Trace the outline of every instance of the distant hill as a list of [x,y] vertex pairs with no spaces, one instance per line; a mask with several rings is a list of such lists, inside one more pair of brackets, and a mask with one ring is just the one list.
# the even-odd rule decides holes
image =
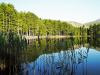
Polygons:
[[76,27],[79,27],[83,25],[83,24],[77,22],[71,21],[67,21],[67,22]]
[[69,21],[67,22],[76,27],[84,26],[83,25],[87,28],[91,25],[98,24],[100,24],[100,19],[98,19],[96,20],[82,24],[77,22],[71,21]]
[[87,28],[88,27],[91,25],[98,24],[100,24],[100,19],[97,19],[97,20],[89,22],[84,24]]

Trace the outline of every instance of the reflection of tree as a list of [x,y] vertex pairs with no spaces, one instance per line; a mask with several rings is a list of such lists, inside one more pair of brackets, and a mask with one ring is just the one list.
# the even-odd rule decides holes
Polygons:
[[[34,67],[31,69],[35,69],[33,70],[40,73],[37,74],[45,74],[43,73],[48,74],[46,73],[50,74],[67,74],[72,75],[76,73],[78,64],[83,63],[83,61],[87,58],[85,57],[87,56],[83,55],[87,53],[88,55],[88,51],[86,52],[85,50],[85,52],[81,50],[77,51],[75,51],[75,49],[74,45],[79,43],[80,39],[79,41],[74,41],[77,40],[77,39],[72,36],[73,37],[71,37],[67,39],[66,38],[64,39],[48,39],[50,38],[44,39],[39,39],[39,40],[37,39],[33,40],[32,44],[29,45],[26,51],[22,51],[23,54],[19,54],[19,56],[17,53],[16,59],[17,59],[13,69],[14,69],[13,71],[15,74],[15,71],[23,71],[25,70],[25,68],[22,70],[20,67],[20,63],[24,63],[29,64],[26,62],[30,62],[36,59],[41,53],[45,54],[45,57],[43,54],[43,60],[42,57],[39,61],[40,62],[37,62],[35,61],[34,65],[33,63]],[[44,63],[44,68],[41,68],[41,64],[42,66]],[[68,51],[64,51],[60,52],[61,51],[62,50],[66,50]],[[36,66],[38,65],[38,71],[36,67]],[[54,54],[57,52],[58,52],[60,53],[57,53],[57,55]],[[53,51],[53,54],[48,54],[51,53],[52,53]],[[71,50],[68,50],[69,48]],[[49,53],[47,54],[44,53]],[[41,62],[43,63],[38,63]],[[40,44],[39,42],[40,40]],[[18,69],[20,70],[17,70]],[[57,73],[56,72],[57,70]]]
[[[77,69],[81,69],[80,70],[81,73],[82,71],[83,75],[87,75],[87,70],[86,72],[87,66],[87,59],[89,50],[89,46],[88,48],[79,48],[79,50],[74,50],[62,51],[58,53],[46,54],[41,55],[37,60],[32,63],[34,66],[32,66],[32,69],[28,70],[28,72],[35,71],[33,74],[36,75],[42,75],[40,74],[47,75],[79,75],[77,74],[79,70]],[[77,68],[79,67],[77,66],[81,65],[81,68]]]
[[49,40],[51,39],[47,38],[46,39],[46,45],[44,50],[46,50],[44,51],[48,50],[49,46]]
[[[9,31],[7,35],[6,33],[6,35],[2,33],[1,35],[0,33],[0,40],[3,40],[1,41],[0,42],[0,60],[3,60],[1,61],[0,62],[4,61],[3,62],[2,64],[5,66],[3,70],[1,71],[0,72],[0,73],[4,73],[4,75],[13,75],[14,71],[18,70],[17,69],[16,67],[18,63],[19,65],[20,61],[18,58],[20,57],[20,56],[22,52],[22,51],[26,50],[27,42],[26,44],[26,39],[21,37],[21,36],[16,35],[14,32],[10,31]],[[5,74],[6,73],[8,74]]]

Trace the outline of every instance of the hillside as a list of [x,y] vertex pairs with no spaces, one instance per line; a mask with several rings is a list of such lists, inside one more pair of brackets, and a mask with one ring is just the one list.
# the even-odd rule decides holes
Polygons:
[[96,24],[100,24],[100,19],[97,19],[97,20],[86,23],[84,25],[88,27],[91,25]]
[[79,27],[83,25],[83,24],[73,21],[69,21],[67,22],[76,27]]

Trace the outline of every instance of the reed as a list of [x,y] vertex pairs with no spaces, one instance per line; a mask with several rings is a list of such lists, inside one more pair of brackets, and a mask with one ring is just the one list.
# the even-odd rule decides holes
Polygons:
[[[7,68],[8,68],[8,71],[12,70],[12,67],[14,69],[16,65],[16,64],[20,62],[18,59],[23,51],[26,50],[27,46],[27,40],[23,37],[20,35],[18,35],[12,31],[10,31],[6,33],[2,33],[1,31],[0,36],[0,58],[2,61],[2,63],[1,64],[5,66],[4,69]],[[0,69],[2,68],[1,66]]]

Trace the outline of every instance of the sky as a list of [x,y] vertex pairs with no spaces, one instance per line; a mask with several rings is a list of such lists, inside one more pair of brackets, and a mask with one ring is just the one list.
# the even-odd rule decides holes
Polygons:
[[48,19],[58,20],[67,21],[73,21],[81,23],[84,23],[92,21],[98,19],[100,19],[100,0],[0,0],[0,4],[2,2],[9,3],[13,4],[16,9],[16,10],[21,11],[28,11],[32,12],[38,16],[39,18]]

